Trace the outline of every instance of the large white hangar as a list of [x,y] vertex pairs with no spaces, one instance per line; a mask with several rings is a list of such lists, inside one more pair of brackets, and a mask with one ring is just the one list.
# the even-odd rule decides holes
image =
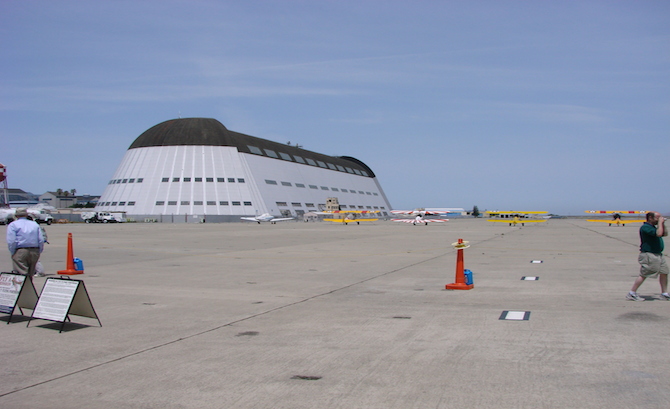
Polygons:
[[217,120],[208,118],[185,118],[170,120],[156,125],[143,133],[132,143],[102,195],[95,210],[127,213],[127,217],[140,221],[148,218],[168,222],[196,221],[203,218],[208,222],[240,221],[240,217],[264,214],[300,217],[305,213],[324,209],[327,198],[336,197],[343,210],[378,210],[386,217],[391,207],[373,171],[362,161],[348,156],[334,157],[306,150],[294,145],[279,143],[231,131]]

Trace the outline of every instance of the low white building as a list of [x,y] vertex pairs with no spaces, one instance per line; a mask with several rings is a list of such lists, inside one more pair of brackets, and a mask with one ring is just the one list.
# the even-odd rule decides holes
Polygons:
[[334,157],[302,149],[296,146],[271,141],[231,131],[214,118],[185,118],[166,121],[149,129],[138,137],[129,148],[98,202],[96,210],[123,211],[131,218],[141,221],[145,219],[180,222],[204,219],[209,222],[239,221],[239,217],[263,214],[301,216],[305,213],[324,209],[327,197],[336,197],[344,210],[379,210],[386,217],[391,207],[373,171],[361,161],[351,157]]
[[57,209],[68,208],[76,204],[77,202],[77,197],[74,195],[65,195],[54,192],[47,191],[43,194],[39,196],[39,202],[47,204]]

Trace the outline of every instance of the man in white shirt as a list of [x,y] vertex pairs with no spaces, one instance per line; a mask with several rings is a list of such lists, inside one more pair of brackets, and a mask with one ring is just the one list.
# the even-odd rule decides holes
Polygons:
[[42,231],[37,223],[27,218],[28,214],[27,209],[23,208],[16,209],[15,217],[18,219],[7,226],[6,238],[8,247],[13,263],[13,267],[14,271],[32,278],[35,273],[36,266],[43,248],[45,240]]

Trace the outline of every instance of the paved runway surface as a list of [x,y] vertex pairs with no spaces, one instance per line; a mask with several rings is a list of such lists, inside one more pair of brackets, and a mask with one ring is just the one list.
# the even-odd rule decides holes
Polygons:
[[[96,320],[76,315],[60,334],[60,324],[42,320],[28,321],[0,315],[0,408],[29,408],[138,408],[343,408],[664,408],[670,406],[670,302],[660,300],[658,280],[647,280],[639,291],[648,301],[633,302],[623,299],[637,274],[638,226],[610,227],[575,218],[519,227],[470,219],[456,219],[442,225],[417,226],[387,222],[345,226],[326,223],[234,224],[187,224],[52,225],[42,261],[51,277],[65,266],[67,232],[73,232],[75,256],[84,260],[85,274],[73,277],[83,280],[103,327]],[[461,237],[472,245],[465,251],[465,267],[474,272],[475,288],[468,291],[446,291],[445,285],[454,282],[456,252],[450,245]],[[503,311],[530,312],[529,320],[500,320]],[[0,266],[5,272],[12,266],[6,250],[0,252]],[[39,293],[46,278],[34,279]]]

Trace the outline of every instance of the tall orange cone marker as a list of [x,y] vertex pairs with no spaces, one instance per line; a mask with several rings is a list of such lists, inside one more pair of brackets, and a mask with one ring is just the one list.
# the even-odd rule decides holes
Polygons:
[[447,290],[468,290],[473,288],[475,284],[466,284],[464,269],[464,265],[463,250],[464,249],[469,247],[469,242],[458,239],[458,242],[452,244],[457,250],[457,257],[455,277],[456,282],[451,284],[447,284],[446,287]]
[[82,270],[76,270],[75,268],[73,252],[73,248],[72,233],[68,233],[68,245],[67,252],[66,269],[57,272],[58,274],[69,275],[82,274],[85,272]]

